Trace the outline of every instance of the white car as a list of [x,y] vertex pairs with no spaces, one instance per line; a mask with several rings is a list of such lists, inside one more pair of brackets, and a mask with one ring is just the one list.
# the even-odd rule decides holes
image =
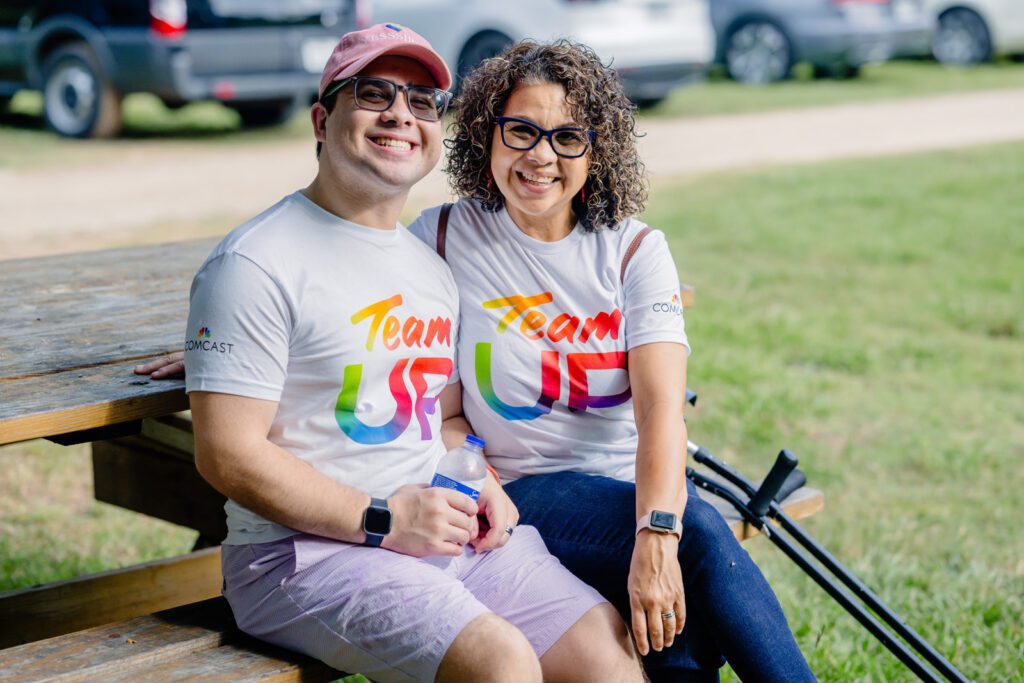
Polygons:
[[924,0],[925,7],[937,18],[937,27],[933,39],[933,53],[936,59],[942,63],[963,65],[984,62],[996,54],[1024,54],[1024,0]]
[[370,4],[373,22],[392,22],[408,26],[426,38],[447,62],[458,80],[484,59],[494,55],[512,42],[527,38],[544,41],[565,37],[588,45],[615,68],[631,98],[640,105],[649,105],[661,100],[676,86],[702,76],[715,54],[715,40],[710,21],[708,0],[375,0]]

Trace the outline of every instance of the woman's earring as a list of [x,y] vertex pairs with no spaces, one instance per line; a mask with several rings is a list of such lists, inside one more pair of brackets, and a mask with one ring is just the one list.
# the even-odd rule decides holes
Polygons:
[[487,186],[488,190],[493,190],[494,186],[494,182],[493,175],[489,168],[487,171]]
[[586,204],[585,197],[585,186],[581,187],[580,194],[580,201],[582,204]]

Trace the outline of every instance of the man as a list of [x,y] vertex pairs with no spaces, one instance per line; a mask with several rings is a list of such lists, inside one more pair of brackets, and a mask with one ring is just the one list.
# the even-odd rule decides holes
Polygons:
[[[339,669],[381,680],[531,681],[544,679],[639,680],[641,675],[625,627],[613,609],[550,556],[532,527],[515,528],[516,510],[490,475],[477,503],[458,491],[424,487],[445,449],[440,435],[442,419],[462,413],[454,356],[459,302],[451,275],[436,254],[396,224],[410,188],[437,163],[441,150],[441,123],[452,78],[442,60],[423,38],[403,26],[380,25],[344,36],[326,65],[311,116],[318,147],[318,173],[311,184],[230,233],[202,266],[193,282],[185,359],[196,438],[196,464],[203,476],[227,497],[228,535],[223,548],[224,591],[241,629],[267,641],[310,654]],[[480,534],[477,512],[486,515],[490,529]]]

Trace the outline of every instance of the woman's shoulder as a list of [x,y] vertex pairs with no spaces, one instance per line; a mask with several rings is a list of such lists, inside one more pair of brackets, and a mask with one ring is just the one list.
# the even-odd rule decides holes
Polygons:
[[612,226],[606,227],[594,233],[595,237],[614,247],[614,251],[623,254],[628,250],[636,250],[642,245],[664,242],[664,234],[659,230],[652,227],[635,217],[629,217]]

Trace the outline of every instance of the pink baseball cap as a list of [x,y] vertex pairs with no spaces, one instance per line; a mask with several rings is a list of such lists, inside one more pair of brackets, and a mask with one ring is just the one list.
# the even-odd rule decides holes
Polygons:
[[385,55],[404,56],[416,60],[430,72],[439,87],[446,90],[451,86],[452,80],[449,70],[443,60],[424,38],[408,28],[397,24],[387,23],[372,26],[366,29],[345,34],[336,46],[327,62],[320,81],[319,92],[321,97],[331,83],[356,75],[374,60]]

